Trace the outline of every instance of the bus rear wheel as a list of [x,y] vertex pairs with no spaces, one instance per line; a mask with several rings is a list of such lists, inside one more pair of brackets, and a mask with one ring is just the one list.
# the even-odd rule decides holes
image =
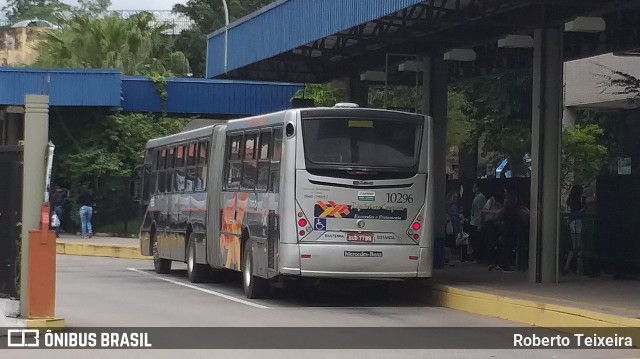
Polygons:
[[188,240],[188,247],[186,255],[187,259],[187,267],[188,277],[191,283],[201,283],[205,281],[207,277],[208,273],[208,269],[206,265],[201,264],[197,263],[196,259],[196,255],[195,234],[191,233]]
[[269,289],[269,285],[268,281],[253,274],[254,268],[253,258],[251,244],[247,243],[244,250],[244,257],[242,273],[245,296],[250,299],[254,299],[263,298],[267,296]]
[[166,274],[170,273],[172,261],[164,258],[160,258],[159,253],[157,240],[154,235],[152,246],[152,251],[154,267],[154,271],[159,274]]

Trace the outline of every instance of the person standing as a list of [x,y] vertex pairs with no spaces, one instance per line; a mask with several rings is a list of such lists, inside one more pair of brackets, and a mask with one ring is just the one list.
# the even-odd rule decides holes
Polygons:
[[60,231],[61,233],[62,218],[64,211],[64,206],[68,196],[68,191],[62,188],[58,185],[55,185],[54,191],[51,195],[51,206],[59,221],[59,226],[55,227],[56,233],[56,237],[59,237]]
[[78,198],[78,204],[80,207],[80,211],[79,211],[81,223],[82,238],[92,238],[92,223],[91,223],[93,212],[93,205],[94,201],[91,193],[88,188],[85,187],[82,191]]
[[489,270],[496,268],[504,272],[514,272],[509,265],[513,256],[513,250],[516,244],[518,235],[518,226],[521,221],[520,211],[521,207],[518,202],[518,197],[514,190],[507,187],[504,191],[504,200],[503,205],[500,209],[496,210],[485,211],[495,216],[500,219],[499,236],[497,248],[497,262],[494,261]]
[[487,201],[480,188],[479,183],[473,183],[472,192],[475,196],[472,203],[470,215],[469,228],[469,238],[473,251],[474,259],[479,263],[483,261],[486,247],[483,238],[480,225],[481,223],[481,213],[484,208]]
[[451,192],[447,197],[447,224],[446,231],[445,254],[445,264],[453,265],[453,260],[452,255],[453,251],[456,247],[456,238],[462,233],[461,222],[462,213],[459,204],[459,195],[455,192]]
[[564,272],[566,273],[570,271],[572,262],[575,256],[577,259],[577,267],[576,272],[581,274],[583,270],[583,253],[582,232],[583,222],[581,216],[581,214],[584,210],[582,202],[583,188],[581,185],[574,185],[571,190],[567,200],[567,204],[570,210],[569,219],[569,226],[571,241],[571,248],[567,256],[564,268]]
[[501,226],[502,220],[499,212],[502,208],[503,204],[503,189],[495,182],[490,183],[490,193],[491,197],[487,200],[484,207],[481,211],[480,218],[480,227],[483,237],[487,244],[486,248],[487,260],[489,264],[488,269],[490,271],[496,268],[500,263],[500,252],[499,243],[500,233],[499,229]]

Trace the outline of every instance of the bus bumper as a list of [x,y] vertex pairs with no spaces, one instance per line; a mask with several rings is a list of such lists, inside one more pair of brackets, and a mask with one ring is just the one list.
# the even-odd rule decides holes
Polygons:
[[390,278],[419,278],[431,277],[432,254],[428,248],[406,245],[379,245],[373,246],[334,244],[316,244],[292,244],[281,246],[281,253],[280,258],[286,260],[281,262],[280,273],[286,275],[309,277],[340,278],[375,278],[379,279]]

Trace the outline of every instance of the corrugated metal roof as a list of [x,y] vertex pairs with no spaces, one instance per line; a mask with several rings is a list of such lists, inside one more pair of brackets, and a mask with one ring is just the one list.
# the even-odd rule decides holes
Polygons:
[[115,107],[120,106],[120,91],[121,87],[119,70],[102,69],[96,70],[84,69],[80,70],[74,69],[51,69],[17,68],[1,67],[0,72],[0,104],[11,105],[23,105],[26,94],[45,95],[50,95],[50,106],[82,106]]
[[[228,32],[228,72],[255,62],[266,59],[316,40],[384,16],[420,3],[425,0],[282,0],[266,7],[230,25]],[[221,29],[208,36],[207,65],[207,77],[212,78],[225,73],[224,63],[225,31]]]
[[[167,80],[167,106],[166,111],[170,113],[193,114],[245,115],[268,113],[291,108],[291,99],[296,92],[303,87],[299,84],[217,80],[173,78]],[[140,112],[161,112],[160,98],[152,81],[145,77],[123,77],[122,82],[123,101],[122,106],[123,111]]]

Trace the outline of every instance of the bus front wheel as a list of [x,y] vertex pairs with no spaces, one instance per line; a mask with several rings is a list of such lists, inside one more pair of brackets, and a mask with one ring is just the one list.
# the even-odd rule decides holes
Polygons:
[[243,277],[243,284],[246,297],[250,299],[264,298],[268,294],[269,286],[268,280],[253,275],[254,267],[251,243],[247,243],[244,250]]
[[172,261],[167,259],[161,258],[159,257],[158,242],[154,235],[152,243],[152,250],[154,267],[154,271],[159,274],[166,274],[170,273]]

